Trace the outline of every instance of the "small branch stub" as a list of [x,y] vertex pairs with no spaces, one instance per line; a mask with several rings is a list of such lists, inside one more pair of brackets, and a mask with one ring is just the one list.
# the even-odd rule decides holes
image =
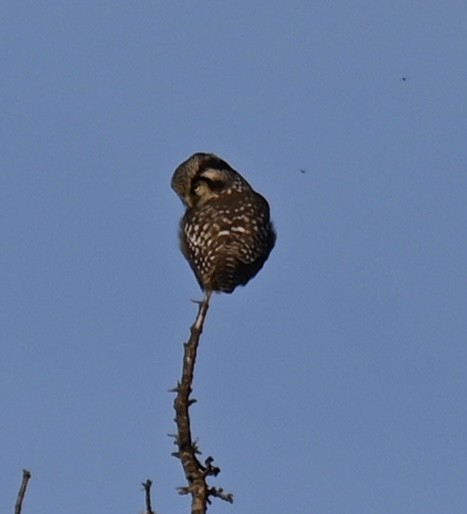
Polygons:
[[15,506],[15,514],[21,514],[23,502],[25,497],[27,487],[30,477],[31,479],[31,472],[25,469],[23,471],[22,482],[18,493],[17,500]]
[[156,514],[156,512],[152,510],[151,493],[152,481],[148,479],[144,482],[142,482],[142,485],[145,492],[145,501],[146,509],[145,514]]

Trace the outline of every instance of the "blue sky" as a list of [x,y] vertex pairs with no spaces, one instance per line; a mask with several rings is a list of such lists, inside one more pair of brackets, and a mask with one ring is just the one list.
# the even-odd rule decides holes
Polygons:
[[5,2],[0,19],[1,64],[0,251],[0,512],[12,511],[23,467],[33,472],[23,512],[114,513],[142,512],[145,503],[139,482],[152,478],[157,513],[188,512],[188,499],[174,492],[185,481],[167,433],[174,432],[171,389],[179,377],[183,342],[197,310],[189,298],[201,298],[194,276],[178,251],[177,227],[183,208],[168,184],[174,168],[194,151],[214,151],[236,168],[270,201],[279,242],[262,272],[245,288],[214,298],[201,345],[192,413],[193,430],[205,455],[213,455],[223,472],[212,482],[235,494],[234,506],[215,502],[209,512],[356,514],[459,514],[467,512],[466,348],[467,336],[467,74],[466,3],[458,1],[319,1],[307,2],[87,2]]

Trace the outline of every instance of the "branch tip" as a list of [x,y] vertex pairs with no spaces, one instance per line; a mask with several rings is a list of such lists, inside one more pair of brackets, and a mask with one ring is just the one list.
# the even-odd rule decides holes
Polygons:
[[31,477],[31,473],[28,469],[23,469],[22,474],[22,482],[18,493],[16,502],[15,507],[15,514],[21,514],[23,502],[25,497],[26,492],[28,483]]
[[148,479],[144,482],[142,482],[142,485],[145,492],[145,499],[146,509],[145,514],[156,514],[154,510],[153,512],[151,498],[151,490],[152,484],[153,482],[149,479]]

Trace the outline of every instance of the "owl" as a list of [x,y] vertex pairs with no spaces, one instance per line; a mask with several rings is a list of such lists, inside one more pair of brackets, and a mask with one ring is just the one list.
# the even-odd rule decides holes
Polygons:
[[269,204],[259,193],[255,192],[246,180],[225,161],[213,154],[203,153],[195,153],[177,167],[172,177],[171,186],[187,208],[180,224],[180,240],[181,250],[190,265],[201,288],[209,295],[214,291],[219,292],[232,293],[237,286],[244,285],[258,273],[267,259],[276,241],[276,233],[270,218]]

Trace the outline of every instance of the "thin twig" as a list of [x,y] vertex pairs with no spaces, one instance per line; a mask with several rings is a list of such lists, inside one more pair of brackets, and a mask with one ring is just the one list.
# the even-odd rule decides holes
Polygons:
[[176,414],[175,420],[177,427],[177,434],[174,441],[179,450],[172,455],[178,457],[181,461],[189,487],[182,487],[178,489],[180,494],[192,494],[191,514],[205,514],[211,497],[217,497],[229,502],[233,503],[233,495],[226,493],[220,488],[212,488],[208,486],[206,476],[216,476],[220,471],[219,467],[214,466],[212,457],[208,457],[203,464],[196,458],[200,453],[192,437],[189,413],[189,408],[196,400],[190,398],[198,347],[206,316],[209,306],[210,294],[208,293],[202,302],[199,302],[199,310],[195,321],[191,328],[191,334],[188,342],[184,344],[184,350],[182,378],[175,389],[177,394],[174,403],[174,407]]
[[145,493],[145,498],[146,510],[145,514],[157,514],[152,510],[151,497],[151,491],[152,481],[148,479],[146,482],[142,482],[142,485],[144,489]]
[[18,493],[17,500],[15,506],[15,514],[21,514],[23,501],[25,496],[28,483],[29,479],[31,478],[31,474],[28,470],[24,469],[23,470],[22,482]]

